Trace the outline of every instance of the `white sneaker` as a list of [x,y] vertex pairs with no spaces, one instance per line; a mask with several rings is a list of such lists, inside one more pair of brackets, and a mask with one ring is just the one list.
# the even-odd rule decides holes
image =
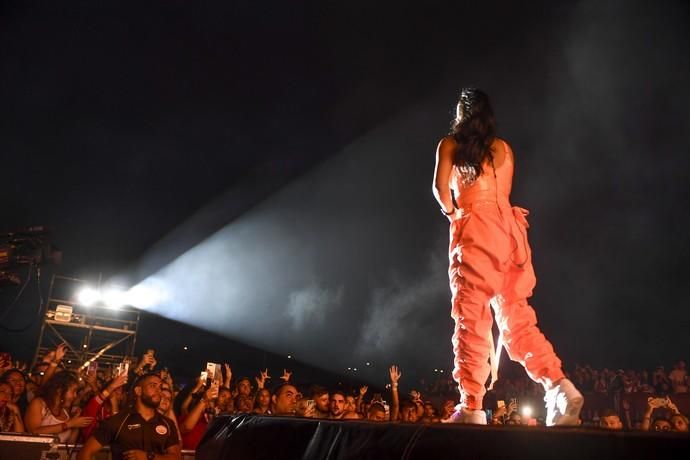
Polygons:
[[544,399],[546,403],[547,414],[545,422],[547,426],[561,425],[564,426],[574,426],[579,424],[579,415],[584,403],[584,398],[571,381],[564,378],[558,384],[546,392]]
[[480,425],[487,425],[487,421],[486,414],[483,410],[471,410],[466,407],[462,405],[457,405],[453,414],[449,418],[446,422],[447,423],[473,424]]

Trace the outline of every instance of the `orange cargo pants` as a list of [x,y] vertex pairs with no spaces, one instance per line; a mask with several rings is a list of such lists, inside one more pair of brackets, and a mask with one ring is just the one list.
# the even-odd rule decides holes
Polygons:
[[481,409],[486,383],[491,370],[489,360],[492,342],[490,335],[493,322],[490,307],[491,302],[503,343],[510,358],[522,364],[531,379],[547,387],[564,376],[560,361],[550,343],[538,329],[536,314],[526,300],[531,296],[536,280],[531,261],[531,251],[527,238],[527,210],[507,204],[500,206],[495,202],[477,202],[458,211],[450,226],[449,274],[452,297],[452,317],[456,321],[452,341],[455,358],[453,376],[460,388],[461,403],[470,409]]

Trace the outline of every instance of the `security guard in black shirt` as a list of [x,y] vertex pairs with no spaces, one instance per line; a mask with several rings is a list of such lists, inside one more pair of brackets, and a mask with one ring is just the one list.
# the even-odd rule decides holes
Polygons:
[[141,377],[135,382],[133,390],[136,397],[135,407],[131,410],[118,413],[101,423],[84,445],[78,456],[77,460],[91,460],[93,455],[106,445],[110,445],[113,460],[180,460],[181,456],[177,430],[173,421],[157,412],[157,408],[160,403],[161,397],[160,388],[161,380],[157,375],[149,374]]

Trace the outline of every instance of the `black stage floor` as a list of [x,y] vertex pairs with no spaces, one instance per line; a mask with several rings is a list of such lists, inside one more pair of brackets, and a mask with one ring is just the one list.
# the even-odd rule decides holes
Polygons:
[[267,417],[245,414],[237,416],[218,417],[209,428],[197,451],[197,460],[240,459],[302,459],[306,460],[341,459],[507,459],[518,460],[536,458],[567,459],[672,458],[685,458],[690,452],[690,436],[670,433],[613,432],[579,428],[551,428],[490,426],[484,427],[449,424],[436,424],[432,425],[373,423],[353,421],[335,421],[282,417]]

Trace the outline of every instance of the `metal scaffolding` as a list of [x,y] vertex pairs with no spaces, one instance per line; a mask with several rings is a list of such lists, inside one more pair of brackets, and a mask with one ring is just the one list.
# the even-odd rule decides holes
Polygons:
[[46,301],[40,334],[32,363],[32,367],[47,353],[61,343],[65,343],[68,349],[62,363],[69,369],[76,370],[87,366],[92,362],[97,362],[100,368],[116,365],[133,357],[140,316],[140,312],[129,306],[110,308],[101,304],[86,307],[77,301],[77,292],[88,285],[86,280],[62,276],[54,275],[51,280],[48,297]]

